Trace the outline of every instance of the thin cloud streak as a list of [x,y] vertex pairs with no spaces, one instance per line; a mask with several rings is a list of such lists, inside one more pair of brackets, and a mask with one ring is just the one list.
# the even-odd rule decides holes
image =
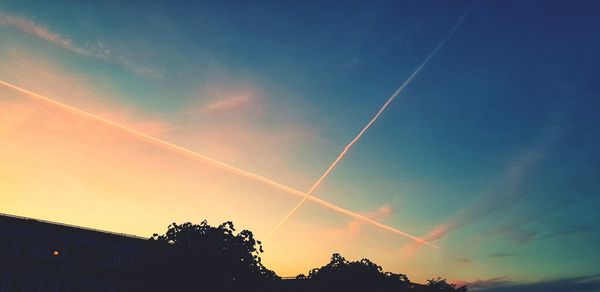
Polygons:
[[496,252],[494,253],[488,254],[488,257],[497,258],[503,258],[512,257],[517,255],[517,253],[507,252]]
[[482,239],[497,236],[503,236],[509,239],[516,244],[522,245],[531,241],[535,239],[539,233],[539,231],[535,231],[527,230],[521,226],[527,224],[534,220],[529,220],[522,222],[512,223],[492,229],[485,233],[476,237]]
[[[485,195],[476,203],[463,209],[445,222],[436,226],[422,238],[429,242],[442,239],[453,231],[465,226],[478,222],[483,218],[500,211],[511,207],[518,198],[519,193],[519,189],[528,172],[547,155],[549,145],[555,139],[556,129],[550,127],[544,138],[538,143],[527,148],[515,157],[509,164],[504,173],[501,183],[497,185],[495,190]],[[533,217],[533,214],[531,218],[524,218],[496,229],[487,230],[485,234],[500,234],[504,232],[513,231],[513,227],[517,227],[530,221]],[[524,243],[535,237],[535,232],[510,232],[513,239],[519,243]],[[408,256],[414,255],[420,246],[413,243],[408,243],[400,249],[402,253]],[[507,226],[507,230],[500,230]]]
[[503,276],[501,277],[495,277],[481,280],[481,279],[473,281],[462,281],[458,284],[468,286],[469,290],[479,291],[483,288],[503,285],[509,283],[508,277],[507,276]]
[[544,235],[539,236],[538,239],[542,240],[544,239],[548,239],[558,237],[574,235],[579,234],[583,234],[595,232],[600,232],[600,226],[569,226],[571,227],[566,227],[560,230]]
[[23,17],[11,15],[0,11],[0,25],[11,27],[27,34],[48,42],[76,54],[96,59],[115,63],[138,75],[148,77],[155,79],[160,79],[164,78],[164,73],[150,66],[135,64],[129,60],[121,56],[115,56],[107,49],[102,46],[97,46],[89,48],[85,48],[75,45],[71,39],[64,37],[57,33],[51,31],[46,27],[33,21]]
[[0,11],[0,25],[10,26],[28,34],[32,35],[41,39],[52,43],[63,48],[67,49],[80,54],[85,54],[85,51],[78,49],[74,47],[71,40],[63,37],[58,34],[51,32],[45,27],[38,24],[30,20],[20,17],[9,15]]
[[526,173],[536,164],[545,157],[547,150],[547,144],[541,144],[528,149],[511,162],[506,170],[501,188],[490,193],[477,203],[463,210],[447,222],[439,225],[430,231],[424,238],[427,240],[437,240],[442,238],[452,231],[463,226],[473,223],[475,219],[484,217],[509,207],[514,202],[514,198],[518,193],[518,189],[521,185]]
[[210,104],[206,106],[206,110],[210,112],[220,112],[234,110],[242,107],[250,103],[251,101],[250,97],[246,95],[240,95],[221,100],[219,100]]
[[[49,103],[58,107],[88,118],[104,123],[124,131],[151,143],[194,159],[203,161],[226,171],[257,181],[293,195],[304,197],[305,193],[274,181],[260,175],[243,170],[180,146],[148,135],[121,124],[62,103],[0,80],[1,85],[42,101]],[[378,222],[358,213],[352,211],[335,205],[320,199],[311,197],[311,201],[330,209],[362,220],[382,229],[410,238],[420,243],[431,245],[414,236],[393,227]]]
[[274,236],[274,235],[285,223],[303,204],[323,182],[347,153],[349,150],[362,136],[376,121],[389,105],[406,87],[429,61],[454,33],[460,25],[468,13],[466,10],[450,31],[434,49],[417,68],[404,82],[388,99],[380,109],[355,137],[344,149],[321,176],[306,193],[304,197],[280,222],[274,229],[270,236],[266,239],[268,240]]
[[583,292],[586,291],[591,292],[600,290],[600,274],[595,274],[577,277],[568,277],[549,280],[543,280],[525,283],[508,281],[506,277],[499,277],[486,280],[482,280],[466,283],[471,290],[475,291],[498,292],[503,292],[507,291],[516,292],[522,291],[533,292],[539,291],[548,292],[579,291]]

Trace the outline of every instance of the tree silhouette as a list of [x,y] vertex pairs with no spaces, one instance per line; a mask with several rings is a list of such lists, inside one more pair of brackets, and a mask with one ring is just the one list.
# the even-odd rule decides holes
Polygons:
[[412,284],[406,275],[384,272],[382,267],[367,259],[356,261],[349,261],[339,254],[333,253],[330,262],[321,267],[310,270],[308,275],[298,275],[295,280],[284,281],[261,263],[260,255],[263,251],[261,242],[254,239],[252,232],[245,230],[236,233],[233,223],[228,221],[216,227],[210,226],[206,220],[198,224],[186,223],[169,225],[167,230],[163,235],[155,234],[150,238],[151,248],[154,252],[144,260],[136,282],[144,282],[138,287],[133,287],[135,291],[284,291],[292,292],[299,291],[433,291],[467,291],[466,287],[456,288],[455,284],[448,284],[444,278],[434,278],[429,280],[427,285]]
[[[382,267],[374,263],[367,259],[363,259],[359,261],[347,261],[341,254],[334,253],[329,263],[322,267],[311,270],[306,278],[315,282],[319,290],[335,290],[356,291],[360,290],[369,291],[389,291],[392,289],[399,290],[397,289],[408,288],[412,286],[407,276],[403,274],[396,274],[387,272],[383,272]],[[296,279],[300,279],[303,275],[299,275]]]
[[151,286],[154,291],[196,291],[212,287],[218,287],[222,290],[227,290],[239,287],[256,287],[271,280],[280,279],[277,275],[262,265],[259,254],[263,252],[260,241],[255,240],[251,231],[243,230],[236,234],[233,223],[228,221],[216,227],[210,226],[206,220],[198,224],[186,223],[169,225],[166,233],[162,235],[154,234],[150,240],[156,243],[158,254],[150,269],[155,273]]
[[438,277],[436,278],[428,279],[427,282],[427,286],[433,291],[441,291],[446,292],[446,291],[450,292],[455,291],[464,292],[468,291],[466,286],[462,286],[456,289],[456,285],[447,283],[446,279],[440,278],[442,277]]

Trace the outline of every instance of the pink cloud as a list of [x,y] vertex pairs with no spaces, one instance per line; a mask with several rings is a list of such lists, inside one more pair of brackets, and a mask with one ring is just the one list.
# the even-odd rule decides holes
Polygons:
[[264,90],[258,85],[252,82],[238,80],[230,76],[219,76],[214,80],[207,81],[204,85],[191,95],[192,102],[185,111],[188,116],[193,119],[200,119],[206,115],[217,114],[221,115],[232,112],[239,116],[246,115],[244,118],[260,118],[266,106],[264,95]]
[[432,241],[437,240],[443,237],[451,230],[456,227],[456,224],[450,223],[447,223],[437,226],[428,233],[424,238],[427,241]]
[[[354,219],[347,222],[346,227],[341,229],[337,229],[330,232],[331,237],[340,238],[354,237],[358,235],[361,231],[363,226],[368,225],[364,220]],[[389,205],[383,205],[375,210],[366,212],[362,212],[361,214],[366,216],[371,219],[379,221],[390,216],[394,214],[394,209]]]
[[214,102],[207,105],[206,108],[208,111],[213,112],[229,111],[238,109],[246,106],[252,102],[251,98],[247,95],[238,95],[240,96],[235,96],[227,98],[222,100],[218,100]]
[[295,185],[304,187],[312,182],[298,171],[289,169],[298,166],[296,162],[301,155],[323,143],[319,136],[319,131],[281,104],[275,105],[271,100],[270,92],[264,85],[254,81],[236,77],[232,74],[220,73],[201,84],[189,97],[189,104],[178,117],[178,128],[172,136],[175,141],[190,148],[235,165],[246,166],[266,174],[270,173],[279,180],[291,182]]
[[73,46],[72,41],[48,30],[47,28],[32,21],[21,17],[9,15],[5,13],[0,12],[0,25],[10,26],[28,34],[32,35],[41,39],[52,43],[63,48],[82,53],[79,49]]

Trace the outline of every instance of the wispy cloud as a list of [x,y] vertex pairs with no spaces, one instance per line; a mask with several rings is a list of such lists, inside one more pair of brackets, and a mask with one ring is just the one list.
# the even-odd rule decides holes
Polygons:
[[458,257],[454,259],[456,262],[464,265],[468,265],[472,263],[473,262],[470,258],[462,257]]
[[[494,186],[493,190],[483,195],[480,200],[470,206],[466,207],[444,222],[436,226],[421,238],[427,241],[435,241],[443,238],[453,231],[463,227],[480,221],[481,219],[511,207],[518,202],[520,192],[523,182],[536,165],[540,163],[546,156],[550,146],[556,138],[556,127],[549,127],[540,140],[532,145],[521,150],[517,155],[513,156],[504,171],[500,182]],[[526,223],[518,222],[514,225],[510,225],[486,232],[495,234],[503,232],[510,233],[514,240],[523,243],[534,238],[536,234],[534,231],[519,230],[515,227]],[[414,255],[420,246],[412,243],[409,243],[400,248],[400,252],[406,256]]]
[[580,291],[582,292],[587,291],[591,292],[600,290],[600,273],[591,275],[576,277],[569,277],[531,282],[511,282],[505,277],[493,278],[486,280],[481,280],[465,283],[469,288],[471,290],[475,291],[498,292],[506,292],[504,291],[518,292],[522,291],[533,292],[540,291],[547,292]]
[[[294,181],[301,179],[300,186],[308,182],[297,174],[292,176],[292,172],[286,171],[304,149],[314,147],[315,143],[321,143],[318,129],[291,113],[274,108],[269,89],[259,82],[253,81],[229,74],[223,74],[212,80],[204,81],[195,91],[188,96],[189,104],[180,111],[177,136],[182,137],[181,142],[197,150],[222,160],[241,165],[248,165],[281,174],[288,173]],[[283,119],[294,120],[288,123],[277,123]],[[284,117],[281,112],[287,112]]]
[[227,98],[222,100],[218,100],[207,105],[206,110],[213,112],[218,112],[235,110],[245,106],[251,103],[251,98],[247,95],[238,95],[240,96],[235,96]]
[[519,189],[528,173],[546,156],[550,142],[548,139],[544,139],[539,143],[535,144],[514,157],[505,169],[503,178],[499,184],[495,186],[494,190],[483,196],[477,203],[462,210],[446,222],[437,226],[428,233],[425,237],[426,240],[436,240],[442,238],[452,231],[456,229],[475,222],[479,219],[485,217],[512,206],[518,199],[520,193]]
[[73,46],[72,41],[48,30],[47,28],[32,21],[24,18],[7,14],[3,12],[0,12],[0,25],[10,26],[28,34],[35,36],[41,39],[52,43],[56,45],[73,51],[79,53],[85,53],[85,51],[81,51]]
[[470,289],[468,290],[479,291],[484,288],[497,286],[509,283],[508,277],[504,276],[501,277],[495,277],[487,279],[480,279],[473,281],[462,281],[461,280],[460,285],[465,285]]
[[173,125],[157,113],[144,111],[132,104],[121,102],[120,98],[114,96],[110,90],[102,89],[95,85],[94,81],[87,78],[83,75],[65,69],[59,64],[48,58],[32,53],[26,47],[17,47],[0,52],[0,59],[5,60],[3,68],[0,68],[0,80],[6,80],[37,92],[42,92],[63,102],[76,106],[104,117],[127,125],[139,131],[155,136],[162,137],[171,131]]
[[[596,226],[574,226],[556,227],[552,230],[532,230],[532,228],[528,228],[527,225],[543,218],[542,216],[538,214],[520,220],[516,220],[489,230],[475,236],[478,239],[487,239],[499,236],[506,238],[516,244],[521,245],[537,240],[542,240],[588,233],[600,231],[600,227]],[[497,252],[499,253],[493,253],[487,256],[498,258],[507,257],[517,255],[513,253]]]
[[[210,116],[216,119],[223,118],[225,113],[232,113],[239,118],[249,119],[250,118],[258,119],[263,118],[266,110],[270,103],[267,96],[266,90],[258,82],[230,74],[221,73],[203,82],[189,97],[190,103],[186,108],[185,112],[187,116],[193,119],[202,119]],[[232,118],[235,116],[229,116],[226,118]]]
[[0,25],[7,26],[62,48],[76,54],[117,64],[138,75],[151,78],[158,79],[164,78],[164,73],[152,66],[137,64],[122,56],[117,56],[109,49],[105,47],[102,43],[98,43],[94,46],[86,47],[76,45],[71,39],[50,30],[45,26],[24,17],[13,15],[0,11]]
[[573,235],[578,234],[596,232],[600,232],[600,226],[567,226],[569,227],[564,227],[560,229],[550,233],[544,234],[539,236],[538,239],[542,240],[543,239],[548,239],[557,237]]
[[488,230],[482,233],[477,235],[476,238],[480,239],[484,239],[498,236],[502,236],[507,238],[517,244],[521,245],[529,242],[533,240],[538,236],[539,232],[538,230],[532,230],[526,226],[541,217],[541,214],[537,214],[517,219]]
[[507,252],[496,252],[488,254],[488,257],[497,258],[505,258],[515,256],[517,255],[517,253]]
[[[364,220],[354,219],[347,222],[345,228],[333,230],[330,236],[344,238],[357,236],[361,231],[363,226],[367,224]],[[390,216],[394,214],[394,209],[389,205],[384,205],[372,211],[362,212],[361,214],[375,220],[379,221]]]

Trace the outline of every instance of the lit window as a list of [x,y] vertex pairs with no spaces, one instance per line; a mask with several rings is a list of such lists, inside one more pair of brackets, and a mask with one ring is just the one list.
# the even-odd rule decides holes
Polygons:
[[65,256],[65,242],[54,242],[46,240],[41,239],[36,241],[32,250],[32,256],[42,258],[48,258],[63,259]]

